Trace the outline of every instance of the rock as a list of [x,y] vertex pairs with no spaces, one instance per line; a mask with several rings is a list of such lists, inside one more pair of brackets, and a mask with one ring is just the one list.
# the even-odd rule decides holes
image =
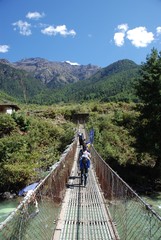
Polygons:
[[3,199],[12,199],[16,197],[16,194],[15,193],[5,192],[3,194]]

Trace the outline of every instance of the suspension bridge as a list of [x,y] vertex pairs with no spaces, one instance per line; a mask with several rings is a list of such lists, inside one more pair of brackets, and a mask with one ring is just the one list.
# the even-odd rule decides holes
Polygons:
[[[0,224],[0,239],[5,240],[84,240],[138,240],[161,240],[161,217],[130,188],[127,183],[120,178],[101,157],[92,144],[91,149],[91,166],[89,172],[87,187],[80,185],[80,176],[78,170],[78,164],[80,148],[76,135],[73,142],[68,146],[58,162],[52,166],[52,170],[37,186],[32,193],[25,197],[16,209],[9,216],[5,221]],[[81,131],[85,133],[85,129],[81,127]]]

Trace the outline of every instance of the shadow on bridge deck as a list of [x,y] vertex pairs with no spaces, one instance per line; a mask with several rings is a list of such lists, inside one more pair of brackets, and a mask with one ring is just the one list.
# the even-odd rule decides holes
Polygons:
[[60,239],[67,240],[71,239],[76,240],[80,239],[93,240],[105,239],[107,240],[118,239],[117,236],[114,225],[112,224],[109,213],[105,206],[103,197],[100,189],[91,163],[91,167],[89,171],[88,182],[86,187],[80,186],[80,178],[78,175],[78,169],[77,165],[80,148],[77,143],[77,149],[75,157],[72,171],[69,179],[68,186],[62,206],[62,208],[57,225],[54,235],[53,240],[58,240]]

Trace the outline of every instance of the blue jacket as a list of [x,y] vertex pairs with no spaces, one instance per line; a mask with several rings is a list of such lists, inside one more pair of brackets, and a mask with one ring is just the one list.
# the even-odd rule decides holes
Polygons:
[[81,157],[79,161],[80,169],[86,168],[90,168],[90,161],[87,157],[87,160],[85,164],[83,162],[83,158],[85,157]]

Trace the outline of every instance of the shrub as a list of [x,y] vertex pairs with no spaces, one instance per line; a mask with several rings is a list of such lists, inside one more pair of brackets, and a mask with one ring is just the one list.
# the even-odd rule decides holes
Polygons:
[[0,117],[0,137],[2,137],[7,134],[10,134],[16,127],[16,126],[15,122],[11,116],[12,115],[6,114],[1,114]]

